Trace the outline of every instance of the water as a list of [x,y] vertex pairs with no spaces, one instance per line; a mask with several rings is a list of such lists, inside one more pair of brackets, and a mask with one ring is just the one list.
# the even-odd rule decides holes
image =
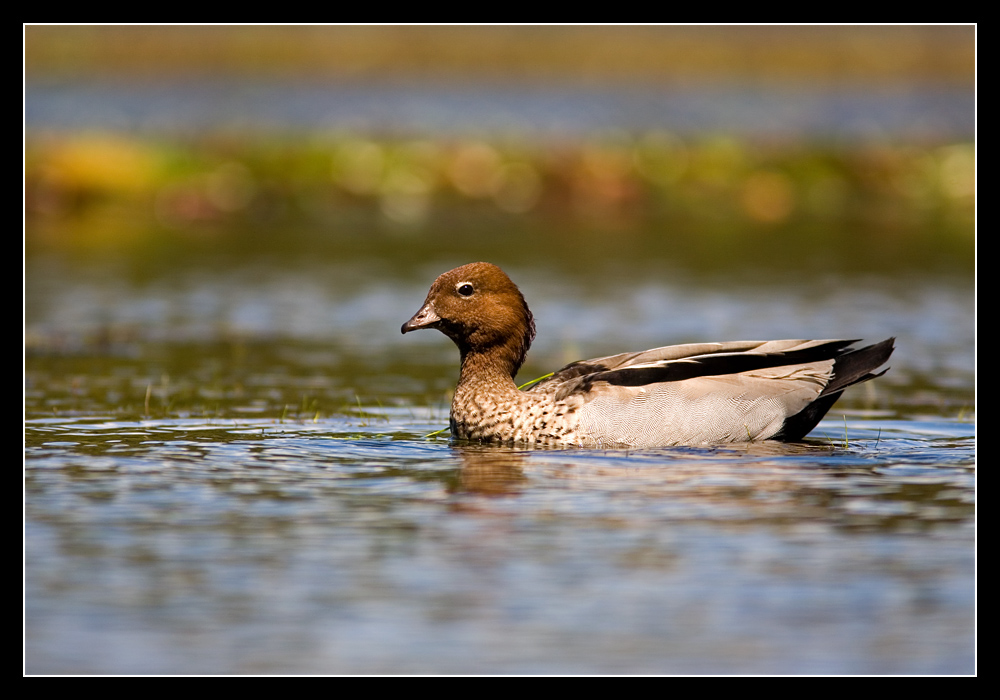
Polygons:
[[263,256],[142,259],[37,252],[26,259],[25,512],[25,670],[29,673],[692,673],[967,674],[975,672],[975,316],[973,283],[964,272],[888,268],[878,274],[804,268],[800,274],[740,273],[736,265],[701,274],[660,260],[607,260],[576,268],[492,251],[526,294],[540,332],[521,378],[528,380],[573,359],[690,340],[778,337],[898,337],[889,374],[844,396],[805,444],[622,450],[527,450],[454,444],[432,433],[447,423],[447,395],[457,375],[457,350],[436,331],[400,336],[398,326],[418,308],[434,275],[463,260],[464,252],[439,248],[411,258],[412,244],[395,244],[396,251],[367,256]]
[[329,437],[330,424],[317,430],[254,424],[224,427],[161,422],[49,426],[61,442],[32,448],[28,517],[28,672],[97,673],[963,673],[972,672],[972,476],[953,453],[969,452],[967,430],[925,435],[923,442],[885,425],[877,451],[867,433],[852,450],[792,448],[769,451],[696,449],[647,451],[627,456],[464,449],[406,439]]
[[206,78],[149,82],[102,79],[72,82],[33,80],[26,85],[25,124],[30,131],[53,129],[99,129],[152,132],[203,131],[225,127],[240,129],[355,129],[365,131],[437,134],[513,132],[558,139],[607,129],[640,131],[667,128],[680,134],[725,133],[748,136],[842,138],[969,139],[975,132],[975,91],[970,87],[928,83],[912,86],[843,85],[840,89],[795,82],[762,84],[751,88],[741,84],[579,86],[571,85],[478,84],[468,80],[423,81],[418,85],[394,82],[224,80]]

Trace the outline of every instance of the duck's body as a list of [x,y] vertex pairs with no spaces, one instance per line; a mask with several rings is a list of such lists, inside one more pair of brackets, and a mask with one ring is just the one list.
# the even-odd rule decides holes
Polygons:
[[522,391],[513,381],[534,336],[534,320],[519,290],[500,268],[488,263],[472,263],[444,273],[434,282],[422,308],[402,328],[402,333],[423,328],[437,328],[453,339],[461,351],[462,366],[451,409],[450,425],[453,437],[490,442],[557,445],[646,447],[683,444],[711,444],[773,439],[796,441],[808,434],[847,387],[881,375],[873,373],[893,352],[893,338],[858,350],[849,348],[856,341],[834,340],[743,341],[679,345],[576,362]]

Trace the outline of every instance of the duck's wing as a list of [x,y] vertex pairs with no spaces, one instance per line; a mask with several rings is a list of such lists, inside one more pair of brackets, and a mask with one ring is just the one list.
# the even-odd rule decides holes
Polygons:
[[[747,352],[765,345],[767,341],[730,341],[732,342],[685,344],[660,347],[644,351],[631,352],[573,362],[556,371],[526,390],[531,391],[549,391],[574,379],[598,373],[656,363],[682,360],[701,357],[713,354]],[[803,343],[809,341],[769,341],[774,342]]]
[[840,357],[856,340],[778,340],[774,341],[737,341],[666,346],[644,351],[620,354],[576,362],[564,367],[529,389],[536,391],[556,391],[561,398],[580,391],[586,392],[597,382],[620,386],[634,386],[743,372],[787,365],[796,365]]
[[[646,440],[668,444],[680,424],[691,424],[675,439],[690,442],[769,438],[799,440],[813,428],[847,387],[880,376],[875,372],[892,354],[894,338],[859,349],[851,349],[852,340],[808,340],[746,341],[672,346],[571,364],[545,381],[539,390],[552,393],[555,400],[576,404],[593,419],[627,426],[628,443],[639,444]],[[650,433],[637,442],[636,432]],[[612,432],[610,425],[599,429]]]

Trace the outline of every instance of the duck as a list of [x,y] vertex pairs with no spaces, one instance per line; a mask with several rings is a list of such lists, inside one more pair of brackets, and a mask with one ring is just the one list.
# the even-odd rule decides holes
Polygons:
[[859,340],[783,340],[711,342],[674,345],[574,362],[522,388],[514,381],[536,334],[534,318],[520,290],[498,265],[477,261],[445,272],[434,281],[421,308],[400,328],[403,334],[422,329],[435,328],[454,341],[460,352],[460,373],[451,404],[449,423],[453,439],[511,445],[644,448],[683,445],[713,445],[773,440],[798,443],[808,435],[847,388],[882,376],[888,368],[878,371],[894,350],[894,338],[858,348]]

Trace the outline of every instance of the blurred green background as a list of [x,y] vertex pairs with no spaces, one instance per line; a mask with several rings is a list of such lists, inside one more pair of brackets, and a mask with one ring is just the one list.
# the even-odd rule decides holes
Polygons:
[[759,264],[798,267],[821,257],[824,267],[902,264],[971,267],[974,247],[975,162],[974,129],[975,28],[970,26],[838,27],[654,27],[26,26],[25,239],[29,252],[41,248],[113,249],[139,253],[150,246],[224,250],[298,250],[320,255],[356,251],[411,261],[432,245],[489,255],[500,231],[506,247],[530,245],[533,255],[586,267],[607,254],[599,250],[611,240],[626,257],[661,255],[695,266]]

